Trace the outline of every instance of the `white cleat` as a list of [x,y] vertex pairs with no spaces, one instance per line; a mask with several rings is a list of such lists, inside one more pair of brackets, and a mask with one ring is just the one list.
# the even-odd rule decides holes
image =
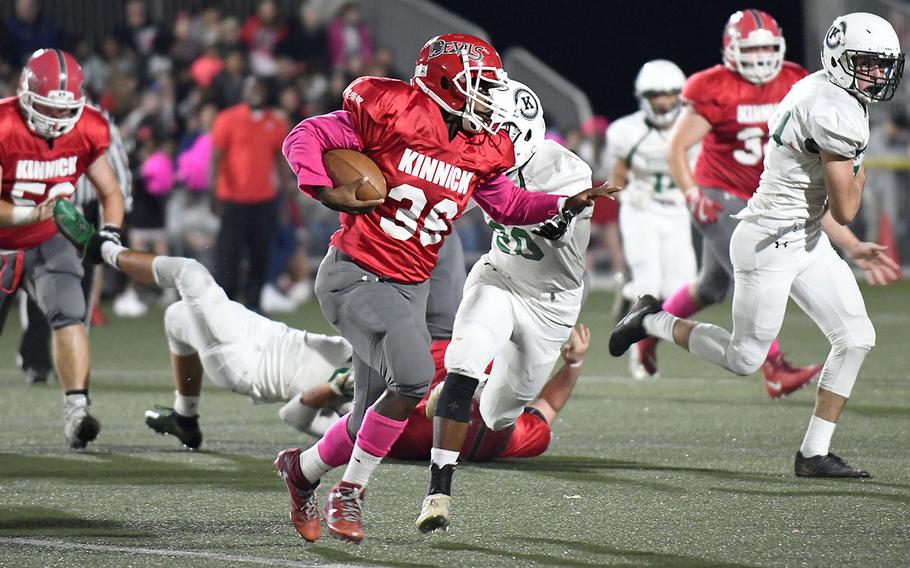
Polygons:
[[438,530],[446,531],[449,524],[449,518],[451,503],[451,496],[443,494],[433,494],[425,497],[422,506],[421,514],[416,521],[416,526],[422,533],[426,533]]

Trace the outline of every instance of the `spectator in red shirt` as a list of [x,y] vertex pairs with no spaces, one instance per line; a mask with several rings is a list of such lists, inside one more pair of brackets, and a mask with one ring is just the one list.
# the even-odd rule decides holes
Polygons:
[[[231,299],[238,300],[239,296],[248,308],[258,311],[261,290],[267,274],[270,249],[275,222],[276,174],[276,159],[283,159],[281,152],[282,144],[289,131],[288,123],[278,114],[266,108],[267,88],[261,79],[251,76],[245,81],[243,93],[244,102],[224,110],[216,117],[212,132],[212,148],[211,165],[221,225],[216,244],[215,278]],[[241,287],[241,269],[244,258],[249,260],[245,286]],[[284,181],[287,177],[287,168],[277,168],[277,174]]]

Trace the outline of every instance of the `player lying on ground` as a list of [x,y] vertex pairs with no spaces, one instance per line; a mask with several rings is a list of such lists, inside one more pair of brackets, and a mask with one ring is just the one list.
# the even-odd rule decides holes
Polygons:
[[[543,387],[578,317],[582,303],[585,254],[590,235],[591,208],[559,226],[529,227],[524,223],[499,223],[486,217],[494,232],[491,249],[473,267],[464,286],[464,296],[455,319],[453,339],[444,356],[447,373],[434,417],[434,436],[427,493],[416,525],[423,533],[448,526],[452,478],[469,425],[474,394],[492,360],[493,364],[478,406],[488,428],[495,431],[511,428]],[[591,167],[555,141],[544,139],[545,121],[539,98],[525,85],[510,79],[502,95],[508,99],[501,106],[514,103],[514,113],[504,121],[515,148],[515,165],[507,173],[511,179],[532,193],[570,196],[591,185]]]
[[[548,380],[537,398],[528,404],[512,426],[496,431],[488,429],[481,415],[479,400],[485,384],[481,383],[472,401],[472,410],[467,432],[460,454],[463,460],[478,462],[500,459],[539,456],[547,450],[552,436],[551,425],[570,397],[583,369],[584,357],[590,343],[590,331],[580,322],[571,332],[568,342],[563,347],[561,353],[564,364]],[[407,460],[429,460],[432,447],[433,425],[432,420],[446,374],[444,359],[450,340],[435,340],[431,346],[436,367],[430,393],[418,405],[409,417],[407,426],[389,453],[390,457]]]
[[167,308],[164,319],[176,389],[174,408],[162,408],[146,412],[146,424],[158,433],[173,435],[189,448],[198,448],[202,440],[198,417],[203,371],[216,385],[249,397],[255,402],[286,402],[279,412],[282,419],[297,429],[318,436],[340,415],[347,412],[346,404],[351,400],[349,371],[352,346],[342,338],[297,330],[259,315],[230,300],[205,268],[195,260],[179,257],[157,256],[124,248],[103,233],[97,233],[69,202],[56,203],[54,215],[58,228],[91,263],[103,262],[127,274],[137,282],[177,290],[181,299]]
[[[299,535],[313,541],[321,534],[315,491],[321,477],[336,467],[347,464],[342,479],[330,490],[325,509],[327,526],[331,535],[357,543],[364,538],[362,520],[365,489],[371,476],[406,425],[409,414],[426,393],[434,372],[426,320],[428,280],[441,246],[471,198],[497,222],[507,225],[538,224],[555,217],[560,222],[619,189],[611,186],[584,189],[571,197],[528,193],[501,174],[515,163],[512,142],[499,126],[505,114],[491,95],[504,87],[506,77],[499,54],[485,40],[464,34],[448,34],[430,39],[419,52],[411,83],[386,78],[362,77],[354,81],[343,93],[343,110],[304,120],[287,136],[283,151],[302,191],[341,213],[341,226],[317,272],[315,291],[325,318],[352,344],[355,381],[354,411],[331,427],[316,446],[303,452],[290,448],[276,458],[276,468],[285,479],[292,502],[303,504],[293,519]],[[323,154],[332,149],[356,150],[375,162],[390,189],[384,200],[361,201],[355,196],[363,178],[334,188],[323,164]]]
[[732,334],[718,326],[678,318],[662,309],[654,297],[643,295],[616,327],[610,339],[610,353],[617,357],[647,335],[672,341],[700,357],[739,375],[751,374],[762,364],[769,346],[779,332],[790,296],[815,322],[831,343],[831,350],[820,376],[814,413],[795,461],[795,475],[810,477],[869,477],[868,471],[850,466],[829,450],[836,423],[852,391],[864,359],[875,343],[875,333],[854,275],[830,244],[832,240],[865,272],[871,282],[885,284],[899,277],[899,267],[877,243],[861,242],[846,226],[859,211],[865,177],[861,160],[869,139],[868,103],[891,100],[900,82],[904,61],[896,33],[887,21],[869,13],[852,13],[836,19],[825,38],[822,53],[823,69],[799,81],[788,93],[769,122],[772,135],[759,188],[739,216],[740,221],[733,234],[730,254],[735,271]]

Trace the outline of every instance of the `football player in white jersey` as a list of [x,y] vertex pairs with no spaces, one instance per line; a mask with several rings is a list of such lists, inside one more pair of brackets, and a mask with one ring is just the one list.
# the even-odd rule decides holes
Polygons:
[[[613,121],[607,132],[607,152],[611,183],[625,187],[620,197],[619,223],[623,241],[623,250],[632,276],[620,291],[624,300],[618,317],[624,316],[632,302],[641,294],[649,294],[660,299],[666,299],[681,286],[696,277],[696,260],[691,238],[689,214],[684,196],[671,177],[666,160],[669,132],[681,110],[680,93],[687,79],[679,67],[670,61],[659,59],[644,63],[635,80],[635,94],[641,110]],[[631,349],[629,364],[630,373],[638,380],[651,377],[636,356],[639,350]],[[688,150],[693,163],[700,146],[696,145]]]
[[158,433],[175,435],[188,448],[198,448],[203,438],[197,421],[203,370],[216,385],[249,397],[255,402],[285,402],[278,415],[297,429],[319,436],[344,410],[345,403],[351,401],[352,387],[349,372],[352,347],[344,338],[297,330],[266,318],[229,299],[204,266],[192,259],[153,255],[127,249],[105,239],[68,202],[59,201],[54,216],[61,233],[72,241],[88,259],[103,262],[127,274],[138,282],[177,290],[181,299],[166,309],[164,323],[177,390],[173,409],[160,407],[146,413],[146,424]]
[[795,475],[809,477],[870,477],[867,471],[849,465],[829,450],[836,423],[850,395],[863,360],[875,343],[875,333],[855,279],[846,262],[832,249],[831,240],[862,270],[872,284],[885,284],[899,277],[898,265],[886,255],[881,245],[860,241],[845,225],[854,219],[859,209],[865,177],[861,160],[869,138],[868,104],[892,99],[901,79],[904,61],[896,32],[886,20],[868,13],[851,13],[836,19],[824,39],[822,61],[824,69],[796,82],[768,123],[771,136],[759,188],[738,216],[741,220],[733,234],[730,251],[735,271],[732,334],[715,325],[680,319],[662,310],[653,296],[642,296],[611,335],[610,352],[617,356],[647,334],[676,343],[696,355],[740,375],[752,374],[761,364],[771,342],[781,328],[789,296],[809,315],[831,342],[831,350],[820,375],[815,409],[803,442],[795,458]]
[[[468,426],[472,397],[490,362],[496,358],[479,400],[480,412],[488,428],[496,431],[512,425],[543,387],[576,321],[581,307],[586,250],[590,235],[591,207],[567,222],[549,222],[539,227],[503,226],[487,219],[494,232],[491,250],[475,264],[465,283],[464,296],[455,319],[453,336],[445,357],[447,375],[436,406],[429,489],[416,525],[423,533],[448,527],[452,476]],[[528,191],[568,195],[591,186],[592,170],[583,160],[554,141],[544,139],[545,124],[539,98],[525,85],[510,79],[504,94],[514,100],[515,112],[506,127],[514,141],[516,166],[506,174]]]

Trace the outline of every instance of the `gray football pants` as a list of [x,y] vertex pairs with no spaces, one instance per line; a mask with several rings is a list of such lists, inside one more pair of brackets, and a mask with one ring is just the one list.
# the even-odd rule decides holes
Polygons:
[[86,304],[81,285],[84,269],[76,248],[61,235],[57,235],[36,247],[25,250],[18,270],[15,252],[0,256],[0,334],[9,310],[15,299],[15,293],[19,286],[23,286],[28,296],[35,301],[53,330],[84,323]]
[[701,233],[703,240],[702,244],[701,267],[696,279],[695,293],[702,306],[708,306],[723,301],[733,279],[733,269],[730,253],[730,242],[734,230],[740,221],[732,217],[741,211],[746,206],[746,201],[720,189],[701,188],[701,192],[707,197],[721,204],[726,209],[719,213],[716,223],[702,225],[693,221],[693,225]]
[[336,248],[332,246],[320,265],[315,282],[315,292],[325,317],[353,347],[353,368],[355,376],[353,407],[348,424],[349,432],[357,432],[366,411],[387,389],[419,400],[427,391],[435,369],[430,352],[431,339],[425,323],[429,281],[418,284],[400,284],[385,280],[355,264]]

